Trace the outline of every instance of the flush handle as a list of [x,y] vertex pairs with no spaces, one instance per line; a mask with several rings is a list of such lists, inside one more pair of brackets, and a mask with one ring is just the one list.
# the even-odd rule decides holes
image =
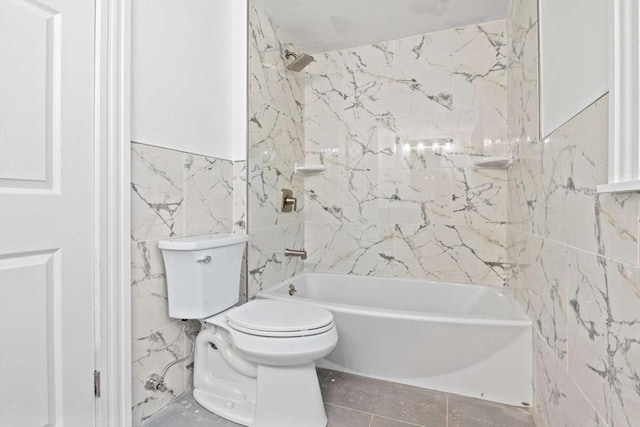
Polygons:
[[207,264],[211,263],[212,259],[212,257],[208,255],[202,258],[197,260],[198,263],[202,263]]

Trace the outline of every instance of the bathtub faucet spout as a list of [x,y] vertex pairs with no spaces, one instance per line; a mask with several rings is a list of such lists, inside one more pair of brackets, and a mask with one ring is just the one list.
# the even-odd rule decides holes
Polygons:
[[290,257],[294,256],[299,257],[303,260],[306,260],[307,256],[307,254],[306,250],[302,249],[303,250],[295,250],[286,248],[284,252],[285,256],[290,256]]

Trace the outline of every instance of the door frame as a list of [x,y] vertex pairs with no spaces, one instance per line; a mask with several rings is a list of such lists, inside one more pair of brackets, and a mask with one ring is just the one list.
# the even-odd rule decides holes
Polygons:
[[131,352],[130,231],[131,225],[130,196],[130,58],[131,0],[95,0],[96,15],[95,66],[95,187],[96,241],[95,338],[96,352],[95,369],[100,372],[100,398],[96,398],[96,427],[129,427],[132,423],[131,394]]

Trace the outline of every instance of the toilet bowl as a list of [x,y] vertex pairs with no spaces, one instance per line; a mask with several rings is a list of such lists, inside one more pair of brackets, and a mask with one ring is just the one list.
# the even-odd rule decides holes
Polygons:
[[246,236],[220,234],[159,241],[166,267],[170,317],[200,319],[202,328],[196,340],[194,367],[194,398],[208,410],[237,423],[254,427],[325,427],[327,421],[315,367],[316,361],[330,353],[337,344],[338,337],[331,312],[321,308],[300,302],[265,300],[255,300],[233,308],[238,301],[240,267]]

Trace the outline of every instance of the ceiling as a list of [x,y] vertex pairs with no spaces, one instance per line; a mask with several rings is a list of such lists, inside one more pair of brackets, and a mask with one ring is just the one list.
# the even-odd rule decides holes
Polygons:
[[293,40],[304,52],[313,53],[325,52],[390,40],[431,32],[506,18],[508,0],[255,0],[281,28],[290,35]]

